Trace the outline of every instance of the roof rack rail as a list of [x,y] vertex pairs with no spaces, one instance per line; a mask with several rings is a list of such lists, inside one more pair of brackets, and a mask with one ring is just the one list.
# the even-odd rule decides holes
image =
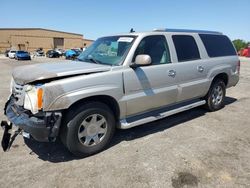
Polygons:
[[213,31],[199,30],[183,29],[155,29],[152,31],[161,32],[178,32],[193,33],[208,34],[213,34],[222,35],[223,33],[217,31]]

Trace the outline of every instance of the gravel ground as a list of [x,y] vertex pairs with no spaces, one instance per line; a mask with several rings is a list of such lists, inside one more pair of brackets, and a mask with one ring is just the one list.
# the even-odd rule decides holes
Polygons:
[[[209,113],[201,108],[196,108],[164,119],[127,130],[118,130],[112,143],[108,149],[91,157],[80,159],[74,157],[58,142],[51,144],[25,140],[19,135],[9,152],[0,151],[0,187],[90,187],[172,187],[176,188],[189,187],[250,187],[250,107],[250,60],[242,57],[241,70],[241,78],[239,84],[235,87],[227,90],[226,106],[220,111]],[[0,88],[0,108],[3,109],[5,101],[9,94],[9,84],[11,72],[15,66],[50,61],[46,58],[37,58],[28,62],[19,62],[0,57],[0,77],[1,81]],[[5,119],[1,110],[0,119]],[[4,131],[0,130],[1,136]]]

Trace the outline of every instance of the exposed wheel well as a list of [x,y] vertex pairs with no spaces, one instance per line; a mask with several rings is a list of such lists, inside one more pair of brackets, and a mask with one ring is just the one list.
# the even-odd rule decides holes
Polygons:
[[98,96],[93,96],[82,99],[72,104],[69,108],[69,109],[76,108],[80,105],[82,105],[89,102],[101,102],[105,104],[111,109],[114,114],[115,119],[118,120],[120,116],[120,109],[118,104],[114,98],[106,95],[96,95]]
[[220,79],[224,81],[226,87],[228,83],[228,75],[225,73],[221,73],[217,75],[216,75],[213,80],[214,82],[216,79]]

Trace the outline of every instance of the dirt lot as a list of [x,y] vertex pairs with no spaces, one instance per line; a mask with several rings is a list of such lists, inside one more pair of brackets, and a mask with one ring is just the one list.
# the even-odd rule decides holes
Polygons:
[[[78,159],[72,156],[59,142],[51,144],[25,141],[20,135],[9,152],[0,151],[0,187],[105,187],[172,187],[176,188],[187,187],[250,187],[250,69],[250,60],[242,59],[240,83],[234,88],[227,90],[226,106],[218,112],[208,113],[200,107],[165,119],[128,130],[118,130],[116,135],[110,147],[102,153],[83,159]],[[46,58],[38,58],[29,62],[18,62],[0,57],[0,77],[1,81],[0,88],[0,106],[2,110],[9,93],[9,85],[11,70],[16,66],[47,61]],[[5,119],[1,110],[0,119]],[[4,131],[0,130],[1,136]]]

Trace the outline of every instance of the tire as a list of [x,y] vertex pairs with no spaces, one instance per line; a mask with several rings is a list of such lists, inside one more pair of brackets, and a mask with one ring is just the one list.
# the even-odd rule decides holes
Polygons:
[[208,110],[212,112],[212,111],[216,111],[224,107],[224,101],[226,93],[226,87],[224,81],[220,79],[217,79],[213,81],[211,85],[208,93],[205,98],[206,102],[205,106]]
[[85,157],[99,152],[106,148],[113,136],[115,131],[115,119],[113,113],[108,106],[102,103],[98,102],[91,102],[81,105],[69,110],[63,122],[62,128],[60,134],[61,139],[63,143],[68,149],[70,152],[79,157]]

